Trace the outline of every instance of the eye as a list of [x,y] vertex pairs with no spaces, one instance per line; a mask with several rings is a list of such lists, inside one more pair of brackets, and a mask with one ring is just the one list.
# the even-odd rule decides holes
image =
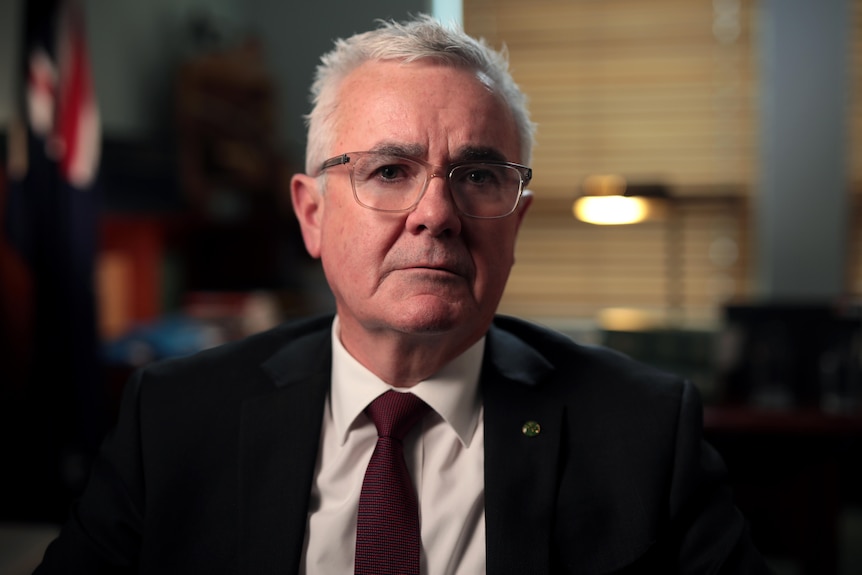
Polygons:
[[467,173],[467,178],[471,183],[476,184],[484,184],[493,182],[496,179],[491,171],[486,169],[474,169]]
[[375,171],[375,175],[384,180],[394,180],[409,176],[408,171],[404,165],[388,164],[378,167]]
[[390,155],[380,154],[382,155],[373,154],[363,158],[355,165],[355,177],[357,182],[371,184],[383,185],[406,183],[411,182],[418,177],[421,166],[415,165],[408,160]]
[[466,185],[480,187],[499,187],[503,179],[499,169],[492,166],[474,165],[463,166],[459,174],[454,174],[459,182]]

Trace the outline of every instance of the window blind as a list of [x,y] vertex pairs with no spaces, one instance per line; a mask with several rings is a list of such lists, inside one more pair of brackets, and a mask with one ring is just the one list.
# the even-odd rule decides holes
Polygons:
[[[748,193],[754,178],[756,77],[751,45],[754,29],[752,2],[745,0],[694,2],[687,0],[542,0],[527,2],[512,0],[464,0],[464,28],[497,48],[506,45],[514,78],[529,97],[533,118],[538,124],[538,143],[533,155],[535,204],[524,225],[516,253],[517,261],[500,309],[540,319],[601,318],[616,307],[632,308],[660,321],[682,318],[685,322],[713,322],[723,302],[747,292]],[[587,175],[609,173],[622,175],[631,183],[666,185],[674,199],[668,220],[627,226],[599,227],[575,221],[570,207]]]
[[686,0],[541,0],[526,2],[515,0],[464,0],[465,29],[497,46],[507,46],[514,77],[528,94],[534,119],[539,124],[539,144],[535,152],[536,185],[546,196],[570,197],[581,178],[594,173],[618,173],[637,181],[657,181],[673,186],[676,194],[712,194],[718,186],[742,192],[753,179],[756,139],[754,119],[755,64],[752,47],[753,2],[740,0],[693,2]]

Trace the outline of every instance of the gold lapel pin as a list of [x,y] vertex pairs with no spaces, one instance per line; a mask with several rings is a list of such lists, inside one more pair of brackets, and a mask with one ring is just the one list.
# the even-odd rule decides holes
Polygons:
[[522,433],[527,437],[534,437],[538,435],[541,431],[541,427],[539,423],[535,421],[528,421],[523,424],[522,429]]

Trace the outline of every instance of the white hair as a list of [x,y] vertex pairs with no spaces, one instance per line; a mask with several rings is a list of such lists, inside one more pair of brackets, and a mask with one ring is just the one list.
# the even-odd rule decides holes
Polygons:
[[306,174],[315,175],[330,149],[335,132],[334,119],[339,102],[339,88],[346,77],[365,62],[380,60],[399,60],[407,63],[426,58],[453,67],[473,70],[488,79],[510,109],[516,124],[520,141],[521,157],[518,161],[529,165],[535,134],[535,126],[530,119],[526,97],[510,75],[506,50],[495,51],[482,39],[474,39],[458,28],[445,26],[430,16],[421,15],[408,22],[380,21],[377,29],[335,41],[334,49],[322,56],[311,89],[312,111],[305,117],[308,128],[308,139],[306,155]]

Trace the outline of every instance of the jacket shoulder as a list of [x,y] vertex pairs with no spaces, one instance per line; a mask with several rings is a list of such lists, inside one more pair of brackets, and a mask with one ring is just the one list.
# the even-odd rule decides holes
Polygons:
[[508,337],[512,337],[540,354],[552,368],[550,375],[551,379],[571,380],[583,384],[594,382],[606,388],[617,385],[634,386],[653,385],[677,387],[682,383],[682,377],[636,360],[625,354],[605,346],[579,343],[572,338],[558,331],[521,319],[505,316],[496,316],[494,326]]
[[187,356],[172,358],[156,362],[146,366],[145,371],[153,376],[183,373],[218,373],[230,366],[235,366],[240,369],[259,365],[281,351],[284,347],[310,337],[328,335],[333,318],[331,315],[322,315],[282,323],[268,330],[238,340],[213,347]]

